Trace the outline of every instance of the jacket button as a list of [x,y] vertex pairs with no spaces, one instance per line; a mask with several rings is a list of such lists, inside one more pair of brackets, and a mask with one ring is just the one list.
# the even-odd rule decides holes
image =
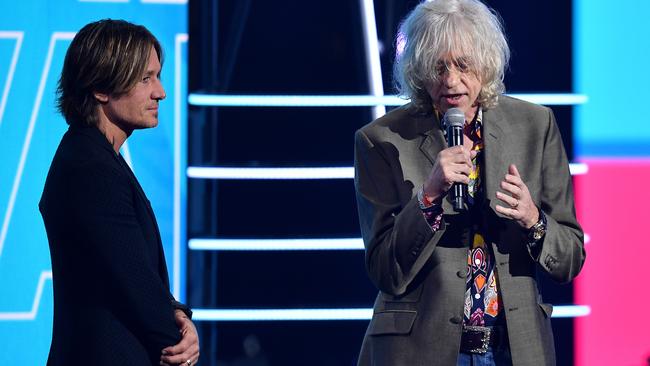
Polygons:
[[465,278],[466,276],[466,271],[464,271],[460,270],[456,273],[459,278]]
[[450,320],[451,323],[456,324],[460,324],[462,321],[463,320],[459,317],[452,317]]

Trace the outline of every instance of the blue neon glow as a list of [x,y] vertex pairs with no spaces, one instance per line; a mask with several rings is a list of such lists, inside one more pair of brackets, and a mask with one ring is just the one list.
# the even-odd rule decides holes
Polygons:
[[[368,74],[369,83],[371,94],[375,96],[384,96],[383,81],[381,71],[379,44],[377,34],[375,13],[373,0],[361,0],[362,9],[361,13],[362,17],[366,62],[366,67]],[[376,105],[373,109],[373,115],[375,119],[381,117],[386,113],[386,109],[384,105]]]
[[[354,167],[334,167],[298,168],[267,168],[225,167],[187,167],[187,175],[189,178],[202,179],[236,179],[240,180],[255,179],[280,179],[284,180],[299,179],[354,179]],[[586,174],[588,171],[588,166],[583,163],[572,163],[570,165],[571,175],[577,175]]]
[[[184,149],[175,137],[176,128],[186,130],[186,44],[177,50],[174,43],[176,35],[187,33],[187,5],[146,4],[139,0],[131,0],[125,3],[101,2],[24,0],[20,1],[4,1],[0,7],[0,125],[0,256],[0,359],[3,364],[45,365],[50,344],[53,305],[51,264],[43,222],[38,212],[38,202],[52,157],[67,126],[55,108],[55,89],[65,53],[75,32],[88,22],[104,18],[124,19],[147,26],[159,39],[168,57],[162,71],[165,89],[169,98],[160,104],[160,127],[130,136],[128,147],[129,159],[148,195],[155,211],[166,256],[173,293],[183,296],[186,241],[183,237],[185,215],[176,213],[178,206],[185,207],[183,190],[178,201],[175,191],[186,183]],[[181,152],[178,178],[172,174],[177,157],[176,150]],[[178,51],[183,65],[177,75]],[[180,118],[176,118],[175,107],[180,108]],[[180,90],[174,82],[182,83]]]
[[591,307],[584,305],[573,305],[569,306],[554,306],[552,316],[554,318],[560,318],[579,317],[588,316],[591,312]]
[[650,156],[650,127],[646,120],[648,102],[650,98],[650,74],[647,70],[650,57],[650,48],[647,41],[648,30],[647,17],[650,12],[650,1],[622,0],[615,3],[616,9],[624,9],[624,16],[612,16],[613,8],[608,3],[588,0],[573,0],[574,59],[573,70],[575,92],[588,94],[590,102],[574,109],[574,119],[575,157],[645,157]]
[[[351,308],[349,309],[193,309],[193,320],[198,321],[308,321],[341,320],[369,320],[372,318],[373,308]],[[589,306],[579,305],[570,305],[566,306],[554,306],[552,317],[560,318],[573,317],[580,317],[589,315],[591,310]]]
[[364,250],[363,240],[359,238],[309,239],[301,239],[297,238],[295,239],[191,239],[189,242],[189,248],[193,250],[239,251],[265,251],[288,250]]
[[348,179],[354,177],[354,167],[328,167],[306,168],[255,168],[233,167],[187,167],[187,176],[191,178],[214,179]]
[[[377,96],[371,95],[247,95],[233,95],[201,94],[191,93],[188,98],[188,103],[197,106],[244,107],[369,107],[382,105],[389,106],[402,106],[410,101],[394,95]],[[586,95],[576,94],[550,93],[552,94],[509,94],[510,96],[538,104],[549,105],[575,105],[587,103],[588,99]]]
[[[280,239],[219,239],[197,238],[195,239],[190,239],[188,245],[191,250],[230,251],[268,251],[303,250],[365,250],[362,238],[312,238],[308,239],[304,238]],[[590,235],[584,234],[584,243],[587,244],[590,240]]]

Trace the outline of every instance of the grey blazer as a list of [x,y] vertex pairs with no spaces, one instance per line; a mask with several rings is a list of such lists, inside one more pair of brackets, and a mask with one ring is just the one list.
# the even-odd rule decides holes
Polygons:
[[[366,251],[366,266],[370,278],[380,291],[375,301],[373,317],[365,334],[358,365],[422,365],[456,365],[460,345],[470,223],[467,214],[456,214],[447,198],[443,202],[443,224],[435,234],[425,220],[417,202],[416,194],[431,170],[437,153],[447,146],[440,124],[434,114],[416,114],[410,104],[392,111],[358,130],[355,136],[355,184],[361,229]],[[554,117],[550,109],[502,95],[496,108],[483,111],[485,155],[484,181],[487,198],[481,208],[487,229],[486,237],[493,249],[506,319],[513,365],[555,365],[554,343],[550,321],[552,306],[543,302],[537,286],[537,269],[543,271],[559,282],[569,282],[580,272],[585,258],[583,232],[576,219],[572,183],[567,159]],[[526,244],[526,233],[514,222],[496,213],[495,193],[510,164],[516,165],[536,204],[546,213],[548,221],[547,232],[539,249],[531,252]]]

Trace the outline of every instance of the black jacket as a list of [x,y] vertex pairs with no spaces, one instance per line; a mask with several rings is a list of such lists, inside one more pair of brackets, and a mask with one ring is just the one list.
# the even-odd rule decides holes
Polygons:
[[48,365],[158,365],[163,348],[180,342],[180,334],[174,320],[174,300],[169,290],[168,275],[158,227],[150,204],[133,173],[120,155],[116,154],[105,136],[95,127],[72,125],[64,135],[53,159],[39,206],[48,236],[53,272],[54,306],[53,334]]

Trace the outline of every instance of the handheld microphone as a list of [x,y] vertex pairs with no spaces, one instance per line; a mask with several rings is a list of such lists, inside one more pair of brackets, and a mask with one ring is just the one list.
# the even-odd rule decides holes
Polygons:
[[[463,111],[458,108],[450,108],[445,114],[443,118],[447,127],[447,142],[449,147],[463,145],[463,129],[465,122],[465,116]],[[454,183],[450,191],[453,207],[456,212],[464,210],[464,203],[466,199],[467,191],[467,185],[462,183]]]

